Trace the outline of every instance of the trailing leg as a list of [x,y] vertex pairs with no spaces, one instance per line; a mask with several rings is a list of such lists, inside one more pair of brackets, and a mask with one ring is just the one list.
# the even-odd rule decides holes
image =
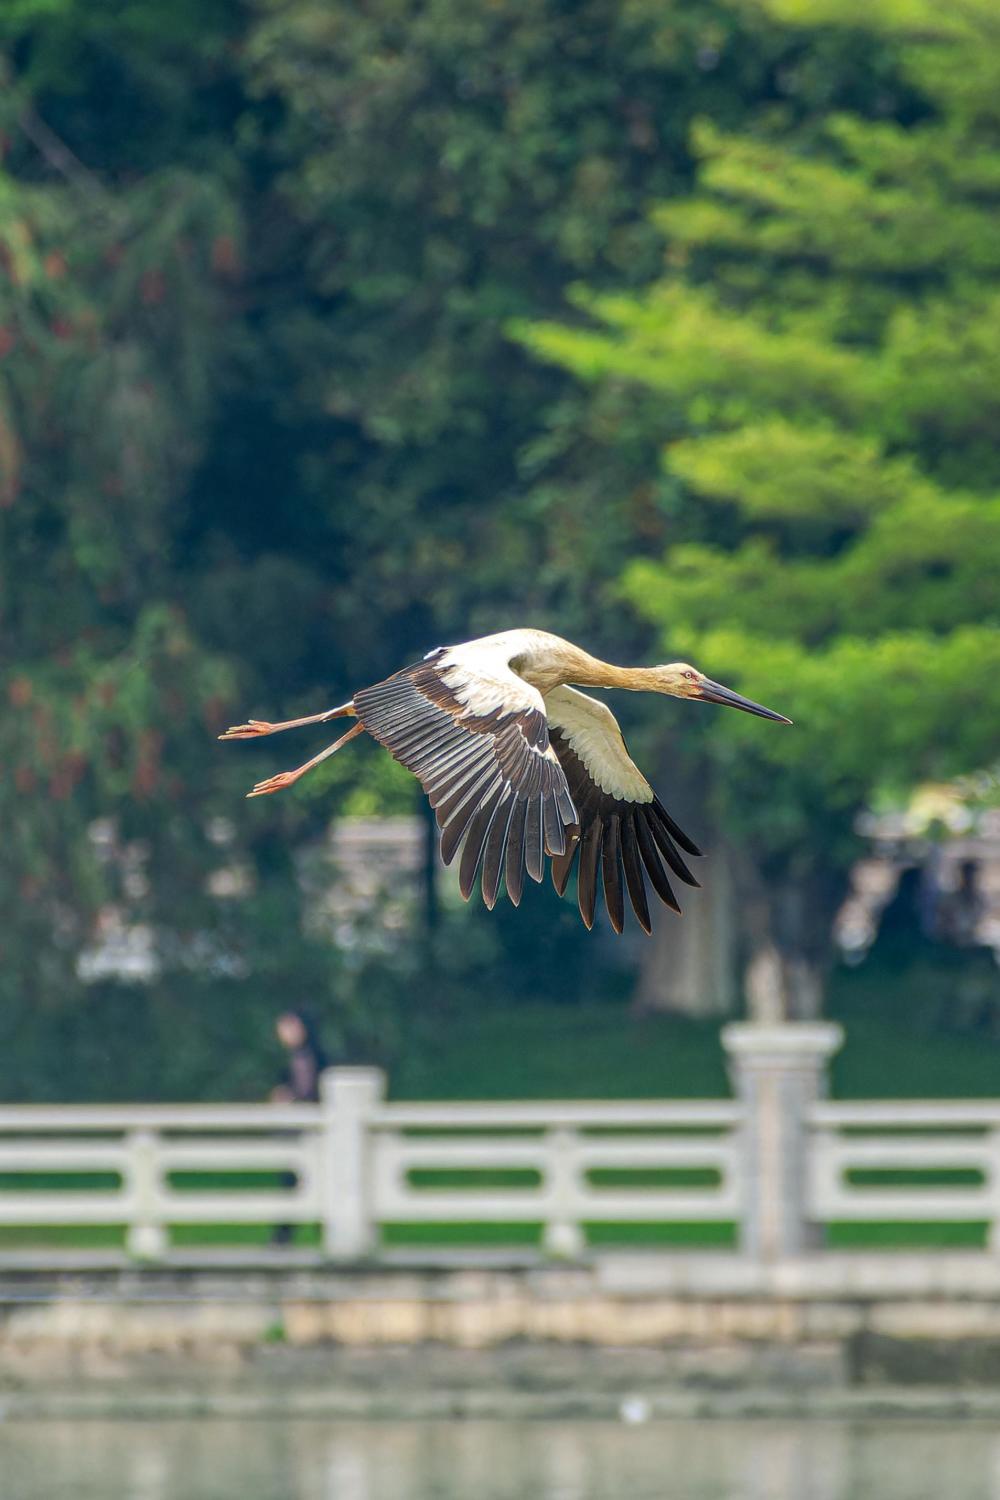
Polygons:
[[292,785],[310,770],[328,758],[343,746],[358,735],[364,732],[364,726],[358,723],[336,741],[301,766],[291,771],[279,773],[258,783],[247,795],[250,798],[275,792]]
[[217,738],[221,740],[230,740],[251,738],[265,736],[288,729],[326,722],[344,716],[354,716],[355,712],[352,700],[347,703],[318,714],[277,723],[253,720],[241,725],[231,727]]

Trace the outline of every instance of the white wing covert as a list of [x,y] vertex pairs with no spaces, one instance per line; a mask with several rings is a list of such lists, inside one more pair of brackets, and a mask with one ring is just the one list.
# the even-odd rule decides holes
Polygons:
[[544,702],[539,691],[511,670],[504,652],[480,642],[433,651],[425,659],[354,695],[354,708],[364,728],[421,781],[442,831],[441,850],[445,863],[451,862],[464,838],[459,887],[467,900],[482,866],[482,894],[487,907],[494,907],[502,876],[515,906],[521,899],[524,870],[537,881],[542,879],[545,855],[564,856],[575,836],[576,812],[563,769],[550,744]]
[[624,925],[624,893],[626,889],[640,926],[649,934],[651,925],[643,871],[660,899],[673,910],[680,911],[666,868],[687,885],[699,885],[679,853],[700,854],[698,847],[679,829],[629,755],[617,721],[605,704],[572,688],[561,686],[551,689],[544,698],[552,747],[566,774],[568,788],[577,810],[580,837],[552,858],[552,877],[559,895],[564,894],[579,847],[578,899],[581,915],[588,929],[593,925],[596,910],[598,870],[600,866],[606,904],[614,930],[620,933]]

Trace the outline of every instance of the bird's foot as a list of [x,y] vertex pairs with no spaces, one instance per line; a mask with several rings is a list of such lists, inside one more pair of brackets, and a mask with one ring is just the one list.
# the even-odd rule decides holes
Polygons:
[[269,735],[274,731],[276,726],[267,721],[251,720],[244,724],[230,727],[217,738],[221,740],[245,739]]
[[250,792],[245,795],[250,798],[266,795],[282,790],[294,784],[300,777],[302,771],[288,771],[278,773],[256,784]]

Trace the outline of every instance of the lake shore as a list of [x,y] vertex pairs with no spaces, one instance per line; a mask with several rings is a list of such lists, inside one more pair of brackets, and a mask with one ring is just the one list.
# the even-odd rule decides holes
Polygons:
[[0,1273],[0,1411],[6,1417],[318,1416],[344,1418],[654,1418],[762,1416],[1000,1418],[1000,1272],[991,1257],[923,1257],[924,1271],[881,1258],[814,1260],[772,1268],[765,1282],[732,1257],[617,1257],[586,1264],[332,1270],[319,1267],[247,1267],[226,1272],[171,1268],[84,1268]]

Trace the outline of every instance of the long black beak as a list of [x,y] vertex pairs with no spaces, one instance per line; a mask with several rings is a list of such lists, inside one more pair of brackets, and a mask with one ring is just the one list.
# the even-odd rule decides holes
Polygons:
[[701,684],[700,700],[733,707],[764,718],[786,724],[793,723],[790,719],[759,704],[713,681],[706,679]]

